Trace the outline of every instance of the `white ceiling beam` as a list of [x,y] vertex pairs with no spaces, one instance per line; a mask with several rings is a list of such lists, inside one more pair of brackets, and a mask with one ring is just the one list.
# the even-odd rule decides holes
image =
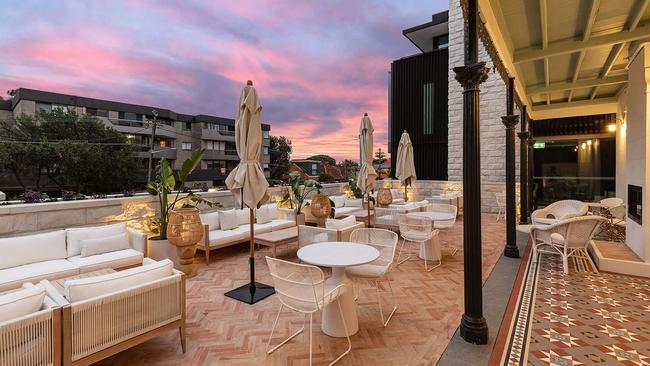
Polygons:
[[566,102],[550,104],[551,105],[544,104],[532,106],[533,107],[528,109],[531,110],[531,119],[543,119],[558,118],[576,116],[592,115],[597,114],[616,113],[617,107],[617,97],[609,97],[607,98],[597,98],[593,100],[583,100],[571,102]]
[[[546,49],[548,46],[548,23],[547,0],[539,0],[540,21],[542,42],[542,49]],[[544,74],[545,86],[548,87],[550,82],[549,67],[549,62],[548,58],[543,58],[543,70]],[[546,93],[546,103],[550,105],[550,93]]]
[[628,42],[645,38],[650,37],[650,24],[632,30],[614,33],[602,36],[591,38],[584,42],[571,39],[549,43],[546,49],[535,48],[518,50],[514,52],[513,63],[519,63],[537,60],[549,57],[571,53],[589,49],[611,45],[619,43]]
[[[582,35],[582,42],[586,41],[590,38],[592,29],[597,15],[600,4],[600,0],[593,0],[590,7],[588,16],[585,23],[585,28]],[[573,73],[572,80],[575,83],[578,79],[581,66],[585,56],[585,51],[583,50],[579,52],[579,53],[575,68]],[[573,95],[573,89],[571,89],[569,93],[568,102],[571,102]]]
[[531,86],[526,88],[526,93],[529,95],[536,95],[555,92],[584,88],[607,85],[611,85],[625,83],[628,81],[627,75],[622,75],[618,76],[613,76],[604,78],[588,79],[584,79],[574,82],[560,82],[551,84],[547,86],[544,84],[540,84],[536,86]]

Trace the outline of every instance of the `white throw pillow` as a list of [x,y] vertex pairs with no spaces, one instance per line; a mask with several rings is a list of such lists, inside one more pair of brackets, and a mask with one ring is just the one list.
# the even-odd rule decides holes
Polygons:
[[30,286],[26,288],[8,293],[0,296],[0,323],[27,315],[39,311],[43,304],[45,296],[45,288],[39,284],[34,286]]
[[328,229],[342,230],[352,226],[356,225],[356,217],[353,215],[340,220],[334,219],[328,219],[325,224],[325,227]]
[[67,251],[68,257],[76,256],[81,254],[81,246],[79,241],[85,239],[99,238],[111,236],[123,233],[125,233],[127,225],[125,221],[117,224],[108,225],[104,226],[88,227],[70,228],[66,230]]
[[344,206],[347,207],[363,207],[363,199],[346,199],[345,202]]
[[264,205],[257,209],[256,212],[256,220],[258,224],[265,224],[270,222],[274,219],[271,215],[271,210],[268,205]]
[[216,211],[214,212],[204,213],[200,214],[201,221],[203,225],[208,225],[209,229],[209,231],[211,231],[219,229],[219,213],[220,212]]
[[83,239],[79,241],[81,248],[81,258],[85,257],[128,249],[130,248],[130,246],[126,232],[125,233],[115,235],[106,237],[89,239]]
[[[39,234],[4,238],[0,239],[0,269],[3,269],[20,266],[26,264],[52,260],[63,259],[67,258],[65,234],[65,230],[60,230],[51,232]],[[0,220],[7,220],[5,217]]]
[[274,203],[266,205],[268,212],[268,213],[271,218],[271,220],[279,218],[278,217],[279,209],[277,203]]
[[345,205],[346,201],[346,196],[342,195],[338,195],[340,196],[333,196],[332,199],[335,205],[335,208],[343,207]]
[[243,210],[233,209],[232,210],[222,211],[219,213],[220,221],[220,225],[222,230],[228,230],[235,229],[239,227],[239,217],[238,212]]
[[245,225],[250,223],[250,212],[249,208],[245,207],[244,209],[236,209],[235,211],[237,212],[238,218],[238,225]]
[[170,259],[165,259],[154,263],[146,264],[142,266],[100,276],[69,280],[64,283],[64,296],[71,302],[75,302],[90,298],[108,294],[154,281],[170,276],[173,272],[173,263]]

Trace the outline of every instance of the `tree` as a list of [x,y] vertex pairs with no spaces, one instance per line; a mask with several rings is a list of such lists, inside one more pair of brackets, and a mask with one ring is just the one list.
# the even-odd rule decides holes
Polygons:
[[139,159],[134,156],[137,146],[129,144],[126,137],[117,131],[105,126],[103,122],[95,117],[86,115],[80,116],[73,111],[65,111],[58,108],[50,112],[39,111],[35,116],[22,115],[16,118],[16,123],[0,122],[0,134],[5,141],[0,144],[0,168],[12,172],[18,183],[26,190],[31,184],[38,190],[42,189],[46,178],[60,189],[74,188],[77,192],[90,193],[100,193],[119,192],[133,187],[136,176],[140,173],[141,165]]
[[336,160],[332,157],[328,155],[322,154],[318,154],[320,155],[315,155],[308,158],[308,160],[314,160],[322,162],[325,162],[331,165],[336,165]]
[[386,162],[386,156],[385,151],[384,153],[380,147],[375,153],[375,159],[373,160],[373,164],[376,165],[380,165]]
[[288,173],[290,165],[290,155],[292,152],[292,148],[291,141],[284,136],[271,136],[269,149],[270,159],[270,177],[273,179],[284,180],[284,178]]
[[344,178],[347,180],[349,179],[351,171],[356,171],[359,169],[359,165],[357,162],[347,159],[345,159],[338,165],[342,170]]

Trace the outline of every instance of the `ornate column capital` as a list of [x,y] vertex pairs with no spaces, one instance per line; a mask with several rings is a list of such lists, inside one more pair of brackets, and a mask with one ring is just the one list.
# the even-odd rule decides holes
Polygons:
[[486,62],[479,62],[474,64],[462,66],[454,67],[453,69],[456,74],[455,79],[466,89],[473,89],[478,88],[479,84],[487,80],[488,76],[489,69],[485,66]]
[[525,142],[527,140],[530,138],[530,132],[528,131],[524,131],[522,132],[518,132],[517,135],[521,140]]
[[519,120],[519,115],[509,115],[505,116],[501,116],[502,122],[506,128],[507,129],[512,129],[518,124]]

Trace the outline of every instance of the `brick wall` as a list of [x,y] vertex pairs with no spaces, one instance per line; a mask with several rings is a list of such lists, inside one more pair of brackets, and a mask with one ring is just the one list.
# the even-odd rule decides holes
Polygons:
[[[480,104],[481,164],[482,196],[482,210],[488,212],[494,212],[498,211],[493,192],[505,191],[505,129],[500,118],[506,114],[506,86],[498,73],[492,71],[493,64],[482,43],[479,43],[479,61],[486,61],[486,65],[490,70],[488,80],[481,85]],[[449,93],[448,98],[449,114],[448,173],[450,181],[462,181],[462,159],[463,141],[462,130],[463,106],[462,87],[455,79],[454,67],[464,65],[464,22],[463,15],[459,0],[449,0]],[[519,141],[516,137],[516,175],[518,180],[519,172]],[[515,114],[520,112],[515,108]]]

